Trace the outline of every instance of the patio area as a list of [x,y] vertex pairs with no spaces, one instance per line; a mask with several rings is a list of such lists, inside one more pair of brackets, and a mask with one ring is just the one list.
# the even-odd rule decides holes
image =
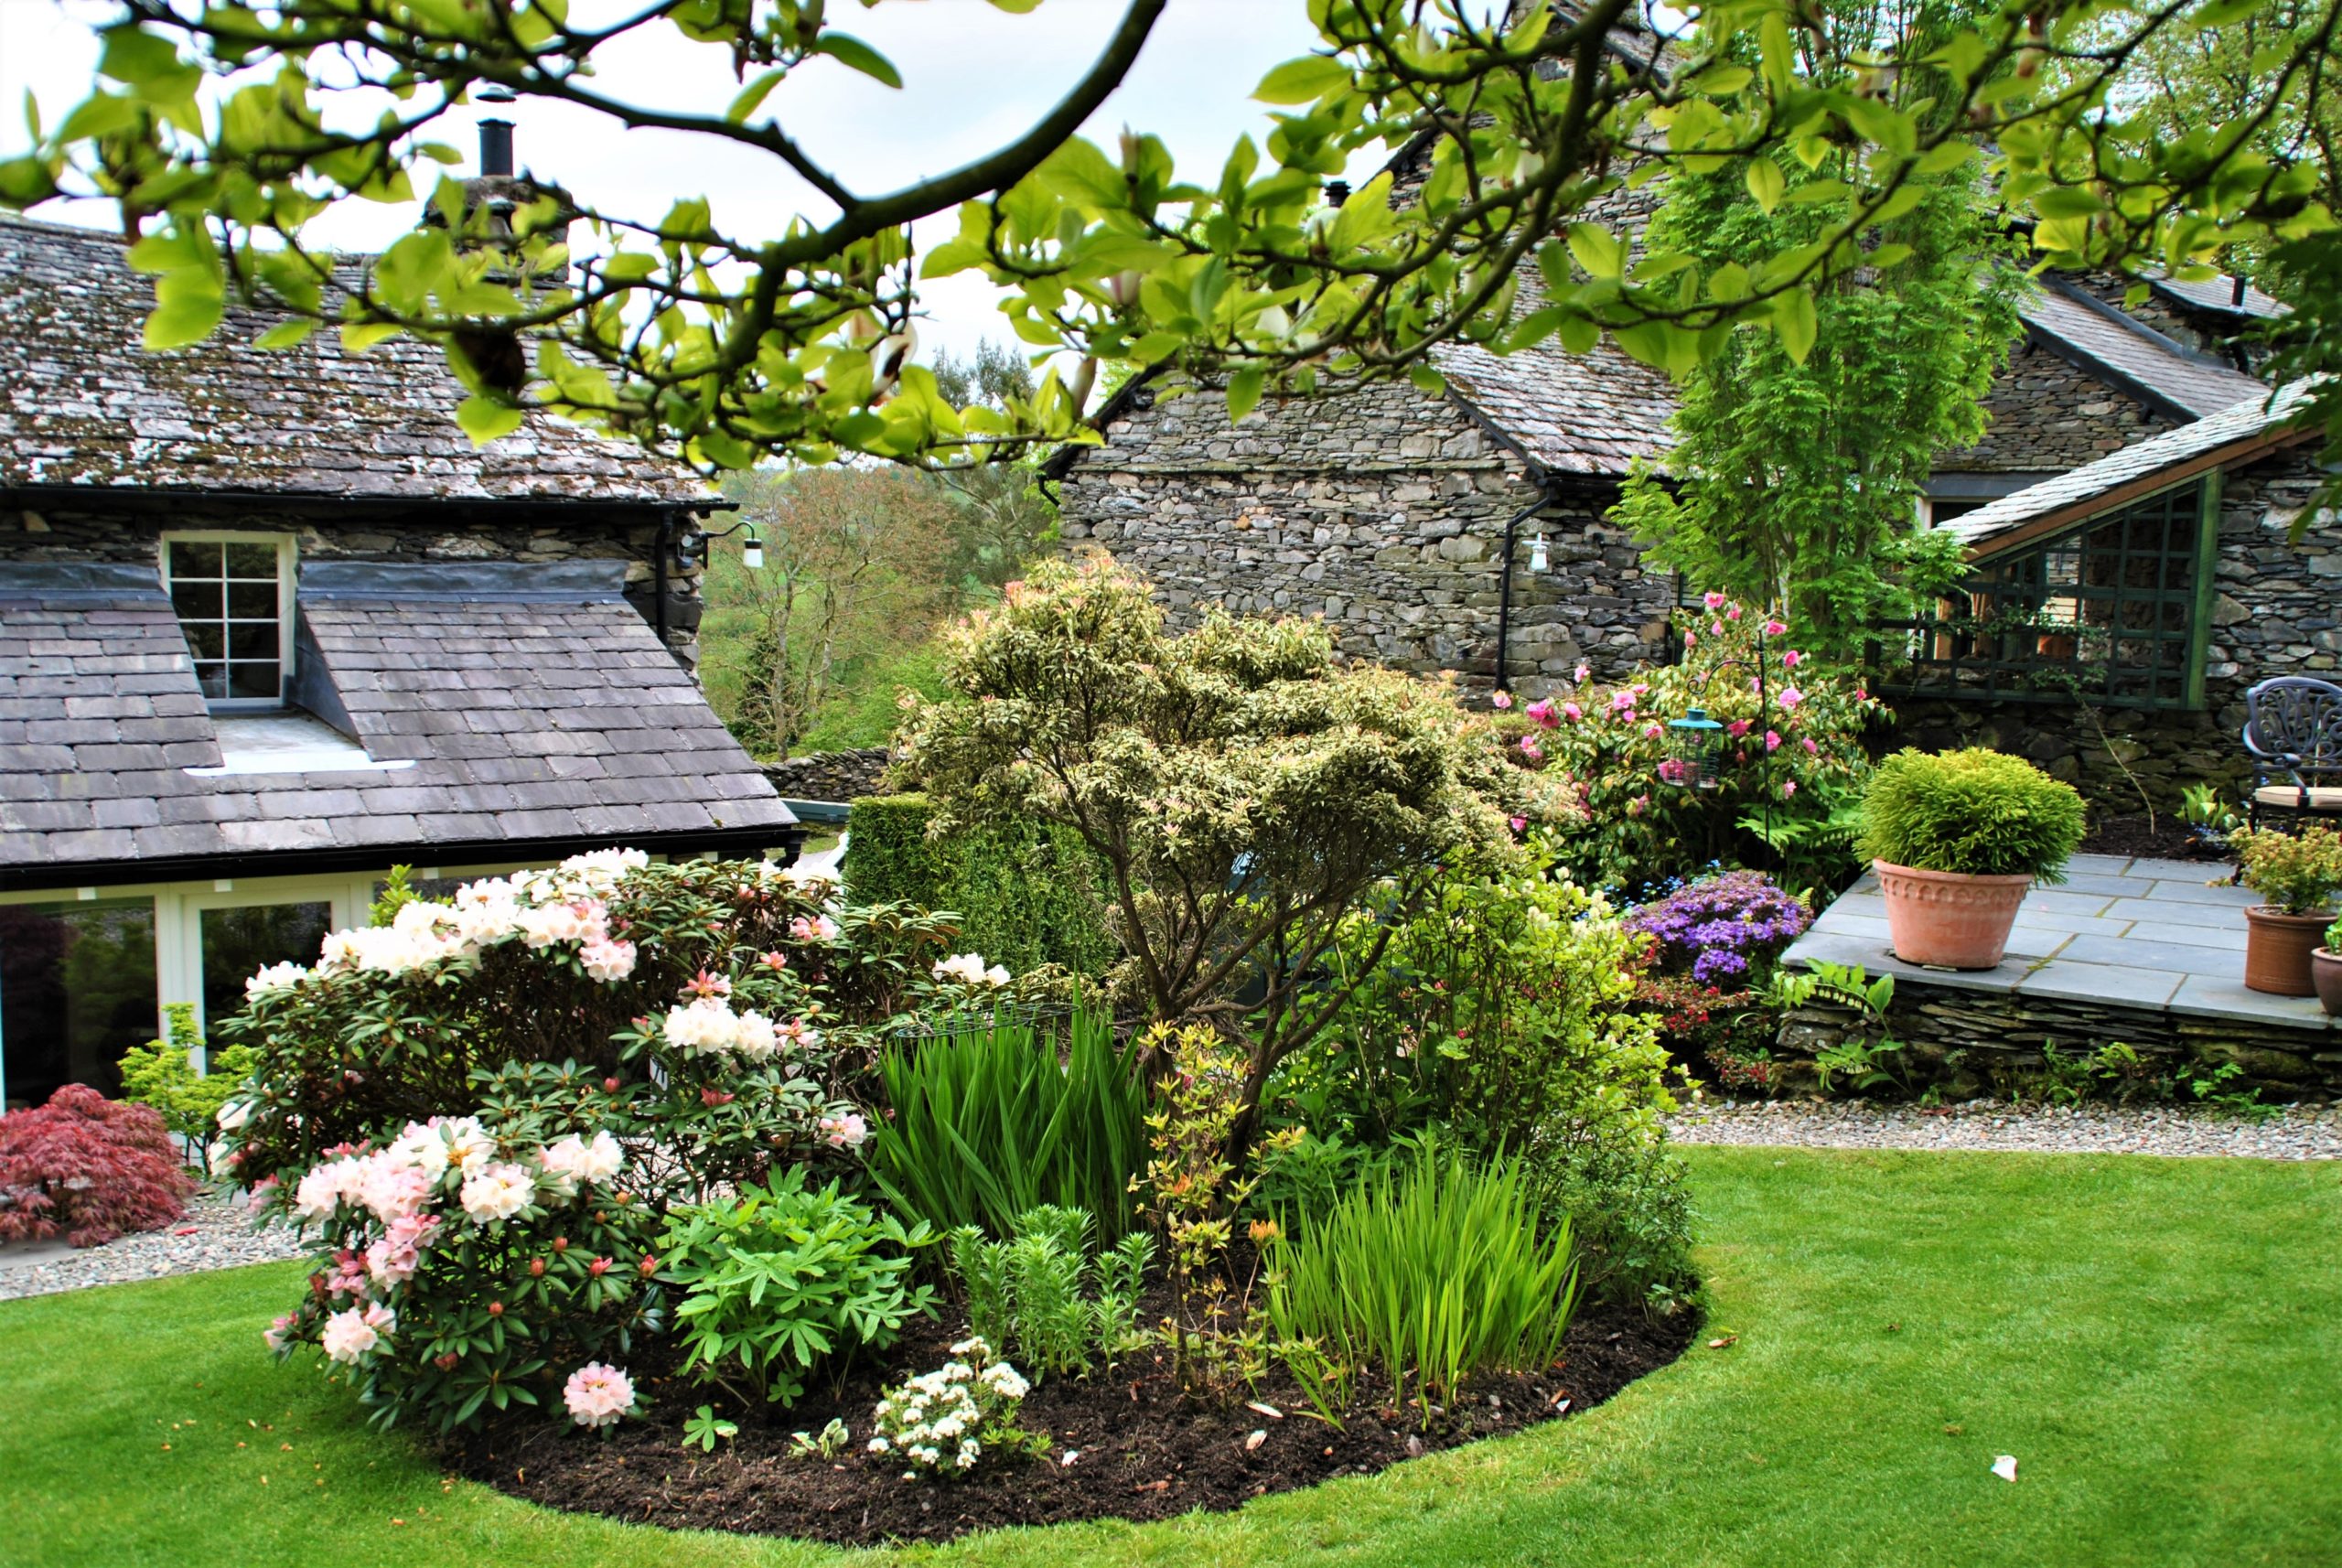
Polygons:
[[1786,956],[1792,966],[1828,961],[1898,977],[1898,990],[1997,994],[2035,1005],[2039,1021],[2098,1026],[2098,1038],[2059,1036],[2059,1044],[2075,1045],[2123,1038],[2126,1028],[2158,1036],[2218,1034],[2311,1057],[2342,1058],[2342,1021],[2325,1015],[2315,999],[2275,996],[2248,990],[2241,983],[2245,929],[2241,909],[2262,901],[2252,892],[2218,881],[2229,869],[2218,864],[2082,854],[2072,857],[2065,884],[2032,888],[2024,902],[2003,963],[1989,972],[1952,972],[1905,963],[1890,951],[1885,905],[1875,876],[1867,875],[1829,907]]

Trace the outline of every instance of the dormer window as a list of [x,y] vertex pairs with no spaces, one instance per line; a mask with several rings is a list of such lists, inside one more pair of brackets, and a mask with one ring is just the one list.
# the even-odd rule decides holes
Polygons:
[[203,692],[214,711],[282,707],[292,670],[295,546],[289,536],[236,532],[168,533],[164,538],[164,579]]

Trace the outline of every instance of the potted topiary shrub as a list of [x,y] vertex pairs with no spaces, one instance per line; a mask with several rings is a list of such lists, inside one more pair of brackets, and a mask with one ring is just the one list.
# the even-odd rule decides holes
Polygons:
[[2250,989],[2278,995],[2306,996],[2315,993],[2312,957],[2328,923],[2334,919],[2333,897],[2342,887],[2342,835],[2321,824],[2293,834],[2271,829],[2241,830],[2229,839],[2241,864],[2240,881],[2270,901],[2244,911],[2248,926],[2244,984]]
[[1872,859],[1885,898],[1893,950],[1907,962],[1951,969],[1990,969],[2000,962],[2024,893],[2036,882],[2062,881],[2062,866],[2084,833],[2083,809],[2079,794],[2021,759],[1980,747],[1933,755],[1908,748],[1883,761],[1865,791],[1863,854]]
[[2330,1015],[2342,1017],[2342,920],[2336,920],[2325,932],[2324,946],[2312,954],[2312,973],[2315,989],[2323,1007]]

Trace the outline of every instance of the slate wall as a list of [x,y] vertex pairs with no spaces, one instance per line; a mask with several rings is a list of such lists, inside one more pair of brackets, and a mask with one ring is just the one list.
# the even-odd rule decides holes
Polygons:
[[1943,455],[1934,465],[1939,472],[2057,472],[2071,469],[2175,426],[2175,422],[2029,338],[2017,344],[1983,400],[1990,422],[1984,437],[1978,444]]
[[[661,517],[655,510],[529,508],[506,510],[450,507],[259,506],[188,501],[159,511],[150,499],[114,510],[76,499],[71,503],[0,508],[0,559],[108,561],[157,565],[161,533],[177,530],[233,530],[295,535],[300,558],[400,562],[625,560],[627,564],[627,596],[649,625],[657,625],[655,558]],[[698,574],[669,573],[669,645],[687,665],[695,664],[702,605]]]
[[[1209,389],[1146,393],[1108,429],[1109,446],[1082,455],[1061,483],[1061,531],[1069,546],[1095,544],[1150,579],[1176,626],[1192,626],[1212,604],[1246,615],[1320,615],[1336,627],[1343,652],[1418,672],[1457,671],[1475,688],[1494,683],[1505,522],[1538,496],[1525,467],[1454,403],[1401,383],[1354,386],[1310,399],[1273,397],[1232,428],[1222,395]],[[1608,677],[1661,657],[1672,576],[1646,567],[1628,535],[1602,520],[1616,489],[1582,485],[1517,529],[1508,661],[1515,690],[1539,695],[1582,661]],[[1550,570],[1531,572],[1533,540],[1545,532]]]

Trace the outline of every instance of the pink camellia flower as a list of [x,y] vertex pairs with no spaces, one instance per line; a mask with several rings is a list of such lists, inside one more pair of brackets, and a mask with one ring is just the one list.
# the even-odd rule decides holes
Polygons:
[[1511,831],[1516,833],[1520,833],[1525,831],[1527,824],[1525,818],[1519,816],[1512,816],[1509,821]]
[[1741,719],[1732,721],[1726,725],[1727,734],[1733,738],[1737,739],[1746,736],[1752,726],[1751,721]]
[[627,1372],[600,1362],[590,1362],[577,1369],[567,1380],[564,1391],[564,1403],[575,1424],[592,1429],[611,1426],[630,1412],[635,1402],[635,1389]]
[[1585,683],[1590,677],[1590,666],[1582,662],[1575,669],[1574,673],[1574,682],[1581,684]]
[[1524,715],[1543,727],[1554,727],[1554,706],[1550,698],[1531,702],[1524,710]]
[[1765,635],[1771,637],[1778,637],[1785,634],[1789,628],[1778,618],[1768,618],[1764,625]]
[[731,994],[732,987],[728,978],[712,973],[704,968],[680,989],[678,995],[704,997],[724,997]]
[[1563,717],[1573,723],[1580,721],[1584,715],[1583,710],[1576,703],[1568,703],[1563,704],[1561,711]]
[[1684,647],[1687,651],[1697,647],[1697,636],[1695,632],[1686,631],[1683,639]]
[[777,950],[762,954],[759,961],[762,965],[777,972],[785,971],[789,965],[785,954]]
[[1519,748],[1523,756],[1532,760],[1538,760],[1543,758],[1544,753],[1533,736],[1523,736],[1519,744]]
[[1703,595],[1703,604],[1708,610],[1713,611],[1722,608],[1727,601],[1727,596],[1720,592],[1712,591]]
[[1854,693],[1855,699],[1859,702],[1866,703],[1870,701],[1870,695],[1864,688],[1858,685]]
[[1797,791],[1797,783],[1793,780],[1786,780],[1781,787],[1781,792],[1784,798],[1792,797]]
[[1786,652],[1783,657],[1783,663],[1786,668],[1794,669],[1802,661],[1802,656],[1798,650],[1792,650]]
[[1810,736],[1801,737],[1801,745],[1806,752],[1810,755],[1818,755],[1818,746]]
[[1797,687],[1791,686],[1783,690],[1778,700],[1784,710],[1794,710],[1804,699],[1804,695]]
[[1781,743],[1781,738],[1778,732],[1768,729],[1764,737],[1766,747],[1768,754],[1778,750]]
[[1492,693],[1490,700],[1492,707],[1500,711],[1509,710],[1512,705],[1513,699],[1509,692],[1499,690]]
[[1663,728],[1658,722],[1650,722],[1646,725],[1643,733],[1646,739],[1657,739],[1663,734]]
[[1678,759],[1669,758],[1660,762],[1657,771],[1661,780],[1672,783],[1681,781],[1686,777],[1687,771],[1685,765]]
[[1630,710],[1634,707],[1637,693],[1631,690],[1622,690],[1613,694],[1610,704],[1614,712],[1623,712]]
[[1649,797],[1646,794],[1639,794],[1628,800],[1628,815],[1637,816],[1642,814],[1649,805]]

